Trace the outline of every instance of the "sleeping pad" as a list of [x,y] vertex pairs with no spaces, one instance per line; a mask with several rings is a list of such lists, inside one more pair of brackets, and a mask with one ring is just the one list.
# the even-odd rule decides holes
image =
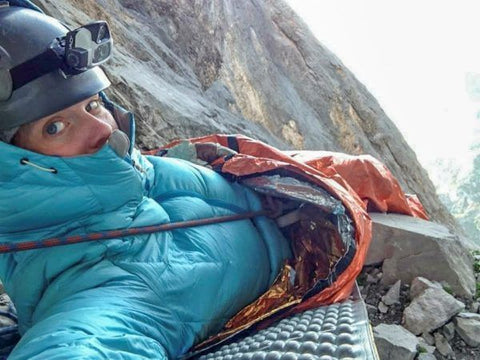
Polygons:
[[[228,319],[269,288],[286,258],[291,256],[287,241],[270,219],[262,217],[253,219],[157,233],[0,255],[0,276],[17,309],[21,340],[8,359],[150,359],[175,358],[186,351],[194,344],[219,331]],[[131,147],[125,158],[120,158],[108,144],[95,154],[66,158],[42,155],[0,142],[1,157],[0,162],[0,242],[13,242],[44,239],[64,235],[74,235],[232,214],[261,209],[260,200],[254,192],[238,184],[229,182],[212,170],[178,159],[144,156]],[[128,133],[135,133],[132,116]]]

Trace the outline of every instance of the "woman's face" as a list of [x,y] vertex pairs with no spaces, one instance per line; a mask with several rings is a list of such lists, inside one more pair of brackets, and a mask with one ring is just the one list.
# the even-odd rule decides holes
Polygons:
[[32,123],[21,126],[13,139],[12,143],[19,147],[47,155],[53,155],[66,157],[93,153],[98,151],[107,141],[113,130],[118,128],[118,127],[112,115],[103,105],[98,95],[96,95],[67,108],[38,120]]

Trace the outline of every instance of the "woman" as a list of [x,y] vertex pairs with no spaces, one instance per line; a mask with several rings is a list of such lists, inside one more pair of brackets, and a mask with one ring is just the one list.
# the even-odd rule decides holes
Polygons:
[[[53,69],[45,69],[44,56],[52,56],[51,45],[69,31],[57,21],[36,11],[12,6],[1,6],[0,11],[0,77],[9,81],[0,81],[0,150],[2,154],[0,161],[0,243],[35,240],[218,216],[261,209],[260,201],[254,193],[234,183],[230,183],[211,170],[177,159],[142,156],[132,145],[135,129],[132,115],[110,102],[101,91],[111,85],[98,65],[74,72],[60,58]],[[0,255],[0,276],[18,311],[19,327],[22,338],[8,359],[151,359],[174,358],[185,352],[196,342],[219,330],[230,317],[265,291],[273,281],[284,259],[290,256],[290,248],[286,240],[269,219],[260,218],[151,234]]]

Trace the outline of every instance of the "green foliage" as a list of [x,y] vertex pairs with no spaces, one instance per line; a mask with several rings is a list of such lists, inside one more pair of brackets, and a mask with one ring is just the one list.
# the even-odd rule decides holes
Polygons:
[[[480,259],[475,259],[473,264],[475,275],[480,273]],[[476,299],[480,298],[480,282],[477,282],[476,285],[476,292],[475,297]],[[480,255],[480,250],[476,250],[471,252],[473,256],[478,255],[476,256]]]
[[452,288],[448,285],[443,285],[443,289],[448,293],[451,295],[453,295],[454,294]]
[[418,353],[427,353],[427,349],[424,347],[420,345],[418,345],[417,348]]
[[[476,259],[475,257],[474,264],[474,272],[476,273],[480,273],[480,259]],[[480,250],[475,250],[471,252],[472,256],[475,256],[473,257],[480,255]]]
[[366,284],[366,274],[360,274],[357,278],[357,284],[360,286],[365,286]]
[[480,273],[480,261],[475,261],[474,264],[474,269],[475,273]]

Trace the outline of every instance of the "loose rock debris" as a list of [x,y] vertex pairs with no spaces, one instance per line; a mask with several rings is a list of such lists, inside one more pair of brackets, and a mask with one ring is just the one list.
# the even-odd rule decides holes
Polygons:
[[[405,310],[428,290],[436,296],[428,300],[432,304],[426,306],[438,307],[442,297],[446,298],[455,308],[451,317],[443,320],[441,325],[429,332],[421,333],[416,337],[418,340],[417,351],[415,359],[423,360],[434,359],[448,359],[467,360],[480,359],[480,319],[478,299],[471,299],[453,296],[448,284],[442,284],[422,278],[416,278],[409,284],[397,282],[393,285],[384,285],[381,280],[381,265],[365,266],[358,280],[362,296],[365,301],[370,321],[374,330],[380,357],[382,359],[391,359],[395,350],[400,354],[405,351],[402,344],[398,344],[393,340],[391,344],[386,345],[386,339],[396,338],[384,333],[391,329],[398,332],[399,328],[384,326],[388,325],[397,325],[407,332],[405,321]],[[389,353],[382,354],[383,349],[388,349]],[[424,322],[425,318],[420,316],[419,320]],[[379,330],[383,330],[382,335],[378,335]],[[417,328],[422,328],[420,323]],[[411,335],[415,336],[411,331]]]

